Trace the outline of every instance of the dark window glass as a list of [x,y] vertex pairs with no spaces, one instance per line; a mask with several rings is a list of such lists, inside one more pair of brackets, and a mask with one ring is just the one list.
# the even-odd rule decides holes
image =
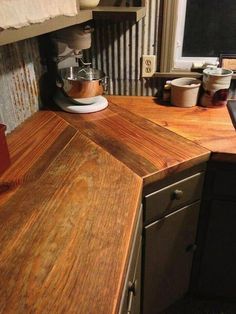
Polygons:
[[218,57],[221,53],[228,54],[236,54],[236,0],[187,0],[186,18],[184,36],[183,53],[183,57]]

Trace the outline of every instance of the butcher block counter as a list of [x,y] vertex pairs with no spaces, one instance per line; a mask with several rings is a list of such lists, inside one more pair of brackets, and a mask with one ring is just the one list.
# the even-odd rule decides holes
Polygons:
[[0,313],[118,313],[134,230],[140,206],[143,187],[207,161],[210,157],[211,152],[222,153],[222,157],[236,154],[236,136],[226,109],[206,109],[198,107],[184,109],[158,105],[152,97],[110,97],[108,108],[100,112],[82,115],[65,113],[57,109],[40,111],[11,133],[7,139],[9,147],[12,165],[0,178],[0,222],[1,226],[0,241],[1,248],[0,257]]

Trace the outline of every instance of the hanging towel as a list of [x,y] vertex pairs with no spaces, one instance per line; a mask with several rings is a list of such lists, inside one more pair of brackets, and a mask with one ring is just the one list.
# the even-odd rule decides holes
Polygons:
[[33,23],[39,23],[51,18],[62,15],[69,16],[74,16],[78,13],[77,6],[77,0],[0,0],[0,28],[4,29],[11,28],[18,28],[29,25]]

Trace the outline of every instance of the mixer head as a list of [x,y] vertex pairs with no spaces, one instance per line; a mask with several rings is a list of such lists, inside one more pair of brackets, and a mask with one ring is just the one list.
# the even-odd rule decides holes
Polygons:
[[93,31],[93,27],[92,29],[89,25],[83,26],[79,25],[76,25],[63,29],[57,31],[52,34],[52,38],[58,42],[60,43],[60,42],[65,44],[71,49],[75,51],[80,51],[84,49],[89,49],[91,46],[91,34]]
[[70,57],[73,57],[77,64],[81,63],[83,55],[83,50],[91,48],[91,34],[94,30],[89,25],[83,26],[79,25],[75,25],[70,27],[56,31],[52,33],[51,37],[55,44],[57,48],[57,56],[55,59],[60,68],[59,62],[60,63]]

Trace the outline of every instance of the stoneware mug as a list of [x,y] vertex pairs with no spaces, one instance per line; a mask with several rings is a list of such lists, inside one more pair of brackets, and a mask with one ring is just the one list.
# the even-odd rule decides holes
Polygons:
[[208,68],[203,71],[203,93],[200,100],[200,105],[201,105],[205,107],[216,107],[226,105],[227,103],[228,94],[232,76],[233,72],[233,71],[227,69],[219,68]]

